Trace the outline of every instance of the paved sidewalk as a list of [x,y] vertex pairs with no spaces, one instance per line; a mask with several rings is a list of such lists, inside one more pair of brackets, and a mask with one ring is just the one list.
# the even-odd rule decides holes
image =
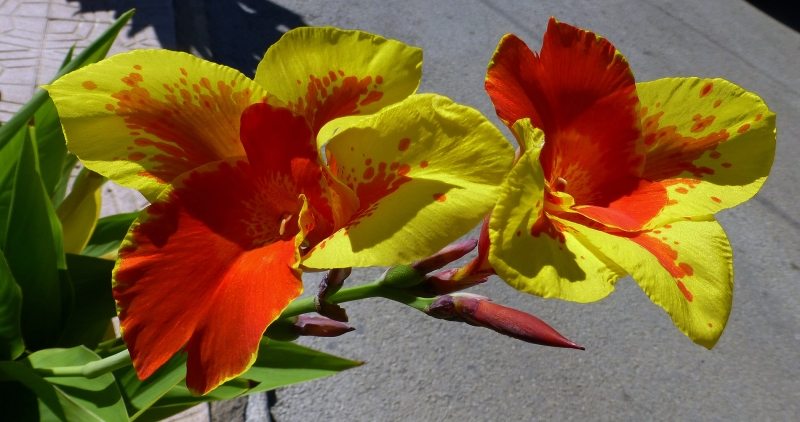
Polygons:
[[[800,199],[800,140],[800,35],[741,0],[604,0],[592,2],[573,0],[459,0],[382,2],[302,0],[174,1],[165,0],[131,1],[0,0],[0,121],[29,99],[37,83],[47,83],[72,42],[84,46],[134,3],[140,10],[112,51],[154,47],[179,48],[233,66],[250,75],[267,46],[288,29],[301,25],[326,25],[367,30],[424,48],[425,54],[421,92],[437,92],[477,108],[502,128],[482,87],[486,65],[501,35],[512,31],[537,50],[549,16],[595,31],[612,41],[627,57],[639,81],[671,76],[723,77],[761,95],[778,117],[778,150],[772,174],[759,195],[744,205],[717,215],[733,244],[736,276],[734,307],[726,332],[715,349],[709,352],[685,338],[660,308],[653,305],[630,278],[619,281],[615,293],[598,303],[582,305],[527,296],[512,290],[497,278],[473,290],[500,303],[535,314],[587,349],[583,352],[535,347],[466,325],[434,320],[407,308],[375,299],[346,306],[357,331],[337,339],[302,339],[301,343],[367,364],[331,378],[281,389],[273,413],[280,422],[313,420],[364,421],[691,420],[707,421],[794,420],[800,415]],[[258,421],[266,418],[264,396],[194,410],[184,420]],[[116,187],[106,214],[144,206],[140,197]],[[359,270],[348,283],[363,283],[379,275],[381,269]],[[306,291],[313,291],[318,277],[307,277]]]

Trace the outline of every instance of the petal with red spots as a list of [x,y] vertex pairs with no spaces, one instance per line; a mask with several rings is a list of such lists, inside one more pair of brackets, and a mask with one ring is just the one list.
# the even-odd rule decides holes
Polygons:
[[770,111],[759,97],[723,79],[668,78],[636,85],[642,104],[641,112],[643,132],[641,137],[648,150],[643,177],[663,184],[668,195],[668,205],[649,226],[654,227],[676,218],[708,215],[744,202],[757,192],[768,176],[775,153],[776,141],[775,114]]
[[257,70],[255,80],[269,92],[288,104],[291,109],[307,118],[315,134],[327,123],[336,118],[358,114],[364,115],[373,113],[387,105],[395,103],[414,93],[419,85],[421,75],[422,51],[393,40],[359,31],[337,29],[329,27],[316,28],[302,27],[289,31],[267,51]]
[[244,372],[254,361],[260,339],[265,329],[302,290],[296,244],[305,234],[299,223],[307,223],[304,198],[280,186],[259,183],[247,163],[222,161],[208,164],[177,179],[150,207],[143,211],[123,242],[114,275],[113,293],[118,306],[123,335],[140,379],[148,377],[182,347],[187,354],[187,386],[196,393],[204,394],[225,381]]
[[363,119],[353,126],[336,134],[326,147],[332,173],[357,195],[360,206],[344,226],[304,257],[303,265],[313,268],[339,268],[353,266],[392,265],[412,262],[435,252],[476,226],[490,211],[501,184],[512,164],[514,154],[512,148],[496,128],[476,110],[456,104],[446,98],[431,94],[413,95],[402,102]]
[[266,94],[259,86],[236,70],[201,60],[188,54],[161,50],[143,50],[117,55],[64,76],[46,88],[56,104],[70,150],[79,157],[86,166],[120,184],[138,189],[152,202],[169,182],[181,174],[209,162],[245,155],[239,140],[239,117],[247,106],[264,98]]
[[643,163],[643,149],[637,141],[640,136],[640,128],[637,114],[638,102],[633,76],[625,59],[608,41],[594,34],[551,19],[544,39],[541,54],[534,53],[519,39],[510,34],[502,39],[488,67],[486,79],[486,89],[494,104],[499,117],[510,127],[519,119],[529,117],[533,126],[544,130],[547,140],[540,157],[546,179],[552,186],[560,177],[566,192],[573,196],[577,204],[615,201],[613,186],[640,174]]
[[316,230],[311,235],[311,242],[316,243],[315,238],[328,236],[333,230],[334,219],[331,204],[331,193],[322,170],[318,152],[310,129],[305,119],[284,108],[275,107],[268,104],[261,103],[252,105],[245,110],[241,119],[241,139],[253,172],[261,179],[281,182],[295,187],[308,198],[310,210],[316,217]]
[[675,222],[653,230],[637,233],[606,233],[581,226],[576,226],[584,237],[590,241],[603,253],[629,272],[653,302],[665,310],[679,329],[695,342],[709,349],[715,345],[721,335],[729,316],[732,304],[733,281],[732,252],[723,228],[710,216],[691,220]]
[[491,216],[489,231],[491,241],[489,260],[498,275],[511,286],[518,290],[544,297],[553,297],[579,302],[589,302],[599,300],[611,292],[617,279],[626,273],[589,244],[565,221],[547,216],[544,207],[545,186],[543,171],[537,158],[541,148],[542,132],[538,129],[533,129],[526,119],[517,122],[513,128],[526,146],[526,150],[507,178]]

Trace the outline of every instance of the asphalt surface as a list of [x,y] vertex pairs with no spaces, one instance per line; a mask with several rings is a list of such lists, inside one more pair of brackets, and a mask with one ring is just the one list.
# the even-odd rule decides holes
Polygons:
[[[51,8],[80,6],[73,19],[95,18],[91,31],[46,24],[45,36],[51,27],[85,40],[107,20],[104,10],[118,13],[138,4],[143,5],[117,49],[160,46],[183,49],[251,73],[263,53],[285,30],[301,25],[326,25],[370,31],[425,49],[421,92],[436,92],[480,110],[501,128],[483,86],[485,68],[501,36],[511,31],[538,50],[549,16],[594,31],[612,41],[627,58],[639,82],[672,76],[723,77],[761,96],[778,117],[778,147],[772,174],[758,195],[749,202],[717,215],[733,245],[736,276],[733,311],[724,335],[712,352],[696,345],[676,329],[667,315],[650,301],[630,277],[619,281],[615,292],[600,302],[584,305],[538,298],[517,292],[495,278],[471,291],[491,297],[494,301],[535,314],[584,347],[586,351],[552,349],[522,343],[480,328],[435,320],[402,305],[375,299],[346,305],[357,331],[335,339],[301,339],[301,343],[367,364],[330,378],[280,389],[272,413],[281,422],[314,420],[351,421],[703,420],[783,421],[800,419],[800,200],[800,144],[800,34],[741,0],[537,1],[442,0],[436,1],[276,1],[100,0],[73,2],[50,0]],[[231,413],[196,411],[187,420],[257,420],[265,416],[261,397],[258,406],[227,405]],[[16,56],[5,47],[8,21],[23,27],[28,18],[7,5],[26,1],[0,0],[0,67]],[[120,191],[113,199],[117,211],[142,207],[140,198]],[[356,284],[373,280],[383,269],[359,269],[347,283]],[[11,93],[7,85],[17,78],[0,72],[0,90]],[[37,29],[23,33],[17,44],[33,43]],[[319,277],[307,276],[306,291],[314,292]],[[164,17],[174,13],[174,26]]]

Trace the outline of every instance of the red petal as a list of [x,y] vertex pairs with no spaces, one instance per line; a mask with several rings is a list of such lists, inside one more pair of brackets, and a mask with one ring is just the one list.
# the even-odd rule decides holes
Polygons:
[[204,166],[177,180],[174,188],[143,212],[121,251],[115,275],[114,295],[120,310],[120,323],[138,375],[142,378],[148,377],[182,347],[188,352],[187,385],[192,391],[203,394],[246,370],[252,364],[263,331],[302,290],[299,271],[292,267],[296,261],[295,237],[278,235],[281,216],[286,212],[298,214],[297,194],[289,194],[272,186],[256,183],[248,163],[240,162],[233,166],[225,161]]
[[487,73],[486,89],[495,105],[499,117],[511,127],[517,119],[529,117],[533,126],[540,128],[545,132],[545,144],[540,156],[546,179],[552,185],[559,177],[569,182],[565,191],[573,196],[577,204],[587,204],[607,195],[603,189],[614,181],[640,175],[644,154],[643,145],[636,144],[640,134],[640,125],[634,79],[627,63],[611,43],[589,32],[556,21],[551,18],[540,55],[531,52],[523,42],[511,34],[503,38],[493,58]]
[[627,192],[622,184],[617,185],[621,188],[617,193],[610,189],[606,191],[611,193],[610,197],[615,198],[610,202],[602,204],[576,207],[573,209],[581,214],[605,225],[619,228],[628,231],[637,231],[643,229],[668,203],[667,191],[663,184],[639,179],[638,184],[633,191]]
[[299,189],[299,193],[305,194],[313,213],[320,218],[316,219],[316,230],[310,236],[313,244],[313,238],[325,238],[333,231],[333,217],[328,186],[321,169],[315,140],[305,118],[297,115],[287,109],[275,107],[264,103],[257,103],[247,108],[242,115],[240,135],[250,164],[257,175],[268,180],[280,180],[287,179]]

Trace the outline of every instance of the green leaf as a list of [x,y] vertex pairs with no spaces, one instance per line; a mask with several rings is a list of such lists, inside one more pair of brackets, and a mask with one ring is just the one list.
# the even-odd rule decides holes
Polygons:
[[0,362],[0,375],[7,380],[17,381],[37,395],[39,403],[38,408],[39,420],[74,421],[128,421],[123,400],[112,374],[107,374],[91,379],[80,376],[43,376],[35,370],[67,366],[81,366],[101,359],[95,354],[82,346],[70,349],[48,349],[37,352],[22,361],[8,362]]
[[42,178],[48,198],[52,197],[56,190],[62,175],[62,169],[67,152],[65,139],[55,105],[48,95],[44,104],[35,112],[34,117],[37,144],[40,168]]
[[[122,28],[134,14],[134,10],[130,10],[122,15],[99,37],[87,47],[82,52],[59,71],[54,80],[65,74],[91,63],[95,63],[105,57],[108,51]],[[4,148],[5,146],[20,129],[24,127],[37,110],[49,99],[48,94],[43,90],[39,90],[28,103],[27,103],[5,124],[0,129],[0,149]]]
[[111,318],[117,315],[111,288],[111,277],[115,262],[97,258],[79,255],[67,254],[66,258],[69,276],[74,290],[74,305],[58,344],[63,347],[70,347],[80,345],[93,349],[97,346],[108,328]]
[[140,380],[132,366],[113,371],[118,384],[131,420],[138,418],[160,398],[184,379],[186,374],[186,356],[179,352],[153,374],[145,380]]
[[7,228],[12,193],[15,180],[17,164],[25,138],[26,133],[28,132],[27,127],[22,127],[13,137],[8,144],[0,150],[0,246],[4,245],[4,240]]
[[360,366],[362,362],[350,360],[339,357],[312,349],[290,342],[271,341],[266,337],[262,339],[257,360],[251,368],[240,376],[260,383],[260,384],[248,392],[250,394],[308,381],[333,375],[344,370]]
[[[3,251],[10,270],[22,291],[23,297],[21,320],[23,337],[29,350],[36,350],[53,345],[58,338],[62,319],[62,283],[59,273],[59,268],[66,268],[57,217],[48,198],[36,167],[36,149],[27,131],[18,163]],[[54,227],[58,229],[58,233],[54,233]]]
[[1,251],[0,254],[0,360],[13,360],[20,356],[24,351],[24,344],[21,331],[20,323],[21,301],[21,291],[18,285],[17,285]]
[[61,177],[51,197],[51,201],[54,208],[58,208],[63,201],[66,195],[66,191],[69,184],[70,177],[73,170],[78,162],[78,157],[68,152],[65,157],[62,166],[61,173]]
[[73,58],[75,46],[75,44],[73,44],[70,48],[62,61],[62,63],[59,67],[59,70],[63,69],[70,63]]
[[159,399],[150,410],[141,414],[142,420],[157,420],[151,418],[151,414],[164,417],[164,411],[170,409],[176,413],[186,408],[200,403],[228,399],[329,376],[361,364],[361,362],[349,360],[318,351],[289,342],[274,341],[264,337],[261,341],[257,360],[249,370],[240,376],[223,384],[205,396],[193,396],[187,388],[183,379]]
[[140,213],[140,211],[113,215],[99,219],[94,231],[87,245],[80,254],[98,257],[117,251],[129,228]]

